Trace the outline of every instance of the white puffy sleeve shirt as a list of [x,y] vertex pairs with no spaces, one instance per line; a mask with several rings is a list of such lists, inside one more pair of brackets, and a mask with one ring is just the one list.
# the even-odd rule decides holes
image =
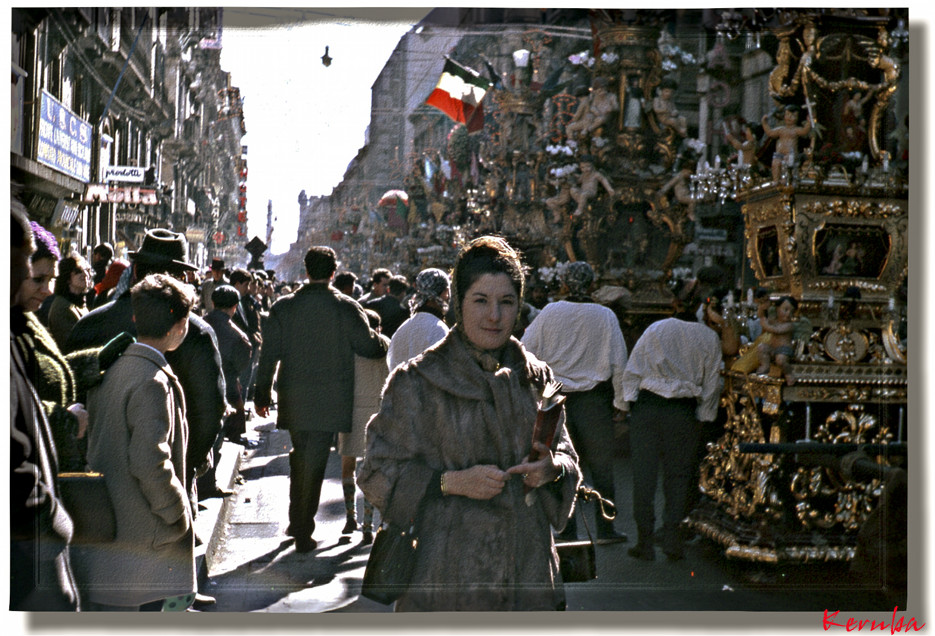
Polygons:
[[546,305],[525,330],[522,340],[524,347],[551,367],[556,378],[562,382],[566,391],[587,391],[603,381],[611,380],[614,388],[614,407],[626,411],[627,405],[623,389],[623,376],[627,361],[627,348],[617,317],[611,309],[597,303],[558,301]]
[[624,394],[627,401],[635,401],[640,390],[647,390],[665,398],[697,398],[699,402],[696,411],[698,421],[713,421],[716,416],[722,385],[722,355],[720,341],[716,333],[704,324],[669,318],[654,323],[647,328],[634,346],[624,374]]

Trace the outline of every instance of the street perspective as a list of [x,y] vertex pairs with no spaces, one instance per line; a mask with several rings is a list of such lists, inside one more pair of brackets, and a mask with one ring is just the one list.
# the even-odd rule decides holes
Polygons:
[[[28,630],[134,629],[145,611],[155,629],[401,628],[379,613],[420,617],[411,626],[636,631],[789,630],[816,633],[928,631],[931,614],[923,477],[908,459],[919,455],[921,412],[909,399],[910,15],[904,8],[588,9],[584,8],[12,7],[9,613]],[[273,624],[254,623],[243,614],[280,615]]]

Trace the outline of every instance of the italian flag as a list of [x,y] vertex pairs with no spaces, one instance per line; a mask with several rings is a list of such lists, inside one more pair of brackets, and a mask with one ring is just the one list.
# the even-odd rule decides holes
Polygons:
[[455,121],[465,124],[469,132],[476,132],[483,128],[483,120],[482,99],[492,84],[476,72],[446,57],[444,68],[436,87],[427,99],[425,103],[439,109]]

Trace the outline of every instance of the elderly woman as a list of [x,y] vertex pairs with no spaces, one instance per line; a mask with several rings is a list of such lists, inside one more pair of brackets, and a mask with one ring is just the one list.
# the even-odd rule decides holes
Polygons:
[[440,269],[428,268],[418,274],[414,283],[414,292],[409,301],[411,316],[393,333],[386,360],[387,365],[391,371],[400,363],[418,355],[445,337],[449,330],[444,320],[450,298],[450,277]]
[[83,257],[76,253],[72,253],[59,260],[59,273],[55,286],[55,295],[49,311],[48,326],[59,347],[64,349],[69,335],[79,319],[88,313],[88,309],[86,305],[86,296],[91,287],[91,268],[89,264]]
[[16,338],[27,357],[25,364],[48,417],[59,460],[59,468],[66,472],[83,470],[85,466],[85,432],[88,422],[88,413],[77,400],[78,385],[72,367],[49,332],[34,314],[46,299],[51,296],[53,284],[56,278],[57,264],[60,256],[54,235],[33,221],[31,227],[37,250],[30,256],[31,274],[20,286],[11,309],[11,334]]
[[[507,610],[564,610],[565,600],[551,528],[561,530],[571,514],[580,477],[575,451],[563,427],[552,448],[531,442],[538,400],[553,376],[548,366],[528,354],[512,334],[523,293],[524,279],[518,254],[502,239],[481,236],[460,253],[453,274],[456,325],[437,346],[395,368],[385,388],[381,408],[368,425],[367,450],[357,484],[390,523],[415,526],[419,541],[411,586],[396,603],[396,611]],[[534,449],[542,459],[529,461]]]

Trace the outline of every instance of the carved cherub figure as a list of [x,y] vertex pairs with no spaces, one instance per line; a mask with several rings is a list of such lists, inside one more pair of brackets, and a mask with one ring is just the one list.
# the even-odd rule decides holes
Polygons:
[[596,196],[598,192],[598,186],[602,186],[611,197],[615,192],[609,181],[605,176],[594,168],[592,158],[586,155],[582,159],[580,165],[581,173],[578,187],[570,187],[570,197],[578,204],[573,216],[581,216],[585,211],[590,200]]
[[677,109],[675,107],[673,100],[677,87],[677,83],[670,78],[666,78],[660,84],[657,89],[657,94],[652,103],[653,110],[660,125],[674,129],[680,136],[685,137],[687,134],[687,119],[683,116],[679,116]]
[[768,317],[768,305],[759,305],[758,310],[758,315],[763,331],[771,334],[768,343],[761,343],[757,348],[757,354],[760,365],[756,372],[760,374],[768,373],[771,361],[775,362],[782,370],[787,385],[794,385],[795,379],[791,371],[791,360],[794,354],[793,341],[793,336],[796,326],[793,317],[798,308],[798,303],[796,299],[790,296],[785,296],[779,299],[774,321]]
[[607,120],[610,114],[620,107],[616,96],[608,90],[608,80],[603,77],[598,77],[593,82],[589,96],[582,101],[571,121],[566,127],[566,132],[570,138],[574,139],[591,134],[603,125]]
[[561,223],[563,219],[565,210],[568,204],[572,200],[571,193],[571,186],[566,179],[562,179],[558,186],[558,192],[553,196],[546,199],[545,204],[551,213],[551,220],[555,223]]
[[727,141],[738,153],[738,165],[743,166],[755,166],[757,162],[757,144],[755,136],[749,124],[740,117],[733,119],[729,127],[728,122],[724,122],[723,127],[724,134]]
[[793,105],[787,105],[783,111],[783,125],[775,128],[770,127],[768,114],[763,116],[762,121],[764,132],[767,136],[776,140],[776,146],[772,161],[772,180],[777,183],[781,180],[783,166],[794,166],[797,154],[799,138],[807,136],[811,130],[811,122],[808,118],[804,125],[798,126],[799,108]]

